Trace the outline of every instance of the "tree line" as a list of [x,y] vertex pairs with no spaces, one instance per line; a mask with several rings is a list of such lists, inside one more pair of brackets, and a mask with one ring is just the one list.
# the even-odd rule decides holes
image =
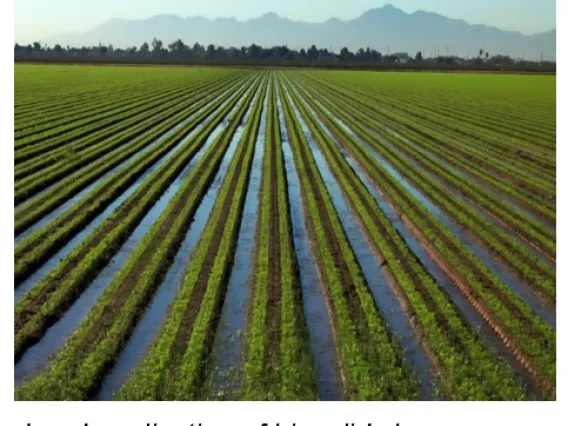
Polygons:
[[[411,56],[406,52],[384,54],[369,47],[351,51],[346,47],[341,48],[338,53],[313,45],[307,49],[290,49],[286,45],[265,47],[253,43],[249,46],[233,47],[216,46],[212,44],[205,46],[197,42],[192,45],[187,45],[180,38],[165,46],[161,40],[154,38],[151,43],[144,42],[140,47],[116,48],[111,44],[105,45],[74,47],[57,44],[52,47],[36,42],[26,45],[14,44],[15,59],[23,59],[36,57],[45,59],[56,58],[98,59],[113,58],[126,60],[130,58],[136,62],[160,62],[201,63],[205,62],[222,63],[263,63],[316,64],[331,64],[335,62],[346,64],[405,64],[443,66],[451,65],[529,67],[543,64],[532,61],[515,59],[505,55],[491,55],[481,48],[478,57],[464,58],[456,56],[438,56],[426,59],[420,51]],[[550,62],[543,65],[555,68],[555,63]]]

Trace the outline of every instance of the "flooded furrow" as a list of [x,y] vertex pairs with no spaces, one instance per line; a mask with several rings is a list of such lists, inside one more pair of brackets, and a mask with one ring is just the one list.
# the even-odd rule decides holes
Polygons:
[[[113,257],[109,263],[97,276],[59,321],[49,328],[39,342],[29,348],[15,365],[15,382],[16,386],[24,380],[32,377],[40,372],[45,366],[49,358],[57,352],[95,304],[106,288],[111,283],[126,260],[163,212],[185,179],[216,138],[229,123],[225,119],[208,138],[204,145],[144,217],[132,234]],[[195,216],[194,223],[205,222],[208,216],[207,211]],[[227,118],[242,105],[243,96],[231,111],[227,113]],[[220,185],[220,180],[209,189],[214,188],[215,194]],[[228,166],[225,164],[218,173],[225,174]],[[234,145],[226,155],[232,156],[236,148]],[[166,298],[164,312],[171,299]],[[156,294],[161,294],[166,291],[161,287]],[[196,242],[199,235],[193,235]]]
[[[511,162],[511,158],[506,156],[501,152],[496,152],[493,149],[484,151],[477,145],[469,145],[463,141],[459,141],[458,144],[465,150],[471,150],[471,153],[477,156],[480,158],[492,160],[498,158],[500,162],[507,166],[506,173],[513,174],[518,171],[522,172],[524,174],[523,178],[526,180],[536,180],[545,185],[551,185],[547,180],[541,176],[536,175],[533,171],[523,168],[524,164],[518,164]],[[430,125],[421,122],[421,126],[422,126],[438,137],[445,138],[453,138],[453,134],[446,134]],[[500,177],[499,173],[492,170],[491,175],[498,180]]]
[[515,201],[512,196],[497,188],[478,177],[474,176],[469,173],[454,166],[440,157],[430,152],[425,148],[408,138],[402,135],[384,123],[372,118],[373,123],[381,127],[393,136],[399,138],[433,162],[438,162],[442,164],[444,168],[449,170],[463,178],[474,183],[483,188],[493,195],[497,197],[518,213],[531,218],[536,221],[551,232],[555,232],[555,226],[549,223],[538,214],[532,212]]
[[[536,248],[525,239],[521,237],[494,217],[486,212],[477,204],[464,196],[459,192],[452,189],[436,175],[429,171],[425,170],[412,158],[402,151],[394,144],[383,136],[361,123],[364,128],[383,144],[393,150],[399,156],[433,180],[443,188],[450,192],[462,202],[490,221],[497,226],[516,242],[523,246],[531,253],[550,266],[554,267],[555,263],[545,254]],[[340,118],[333,117],[338,124],[355,138],[361,140]],[[327,112],[330,112],[319,101],[315,101]],[[451,166],[448,166],[448,169],[458,172]]]
[[[485,267],[498,277],[502,281],[537,314],[555,330],[556,328],[556,315],[540,301],[530,287],[523,283],[500,262],[496,259],[481,245],[468,235],[466,231],[453,221],[435,205],[420,191],[412,185],[379,154],[370,144],[363,140],[344,123],[330,113],[331,116],[359,142],[392,177],[396,180],[435,217],[458,238],[463,245],[483,263]],[[323,106],[322,109],[329,113]]]
[[[513,368],[516,374],[530,391],[532,384],[532,379],[494,330],[473,307],[465,297],[430,256],[411,232],[403,223],[394,209],[385,200],[377,186],[372,181],[357,161],[336,140],[332,138],[346,160],[356,173],[389,221],[395,228],[401,236],[405,243],[427,271],[445,291],[467,321],[474,329],[479,336],[483,340],[496,350],[499,355],[506,359]],[[329,130],[319,121],[327,134],[331,137]]]
[[[45,226],[60,215],[64,213],[88,194],[94,190],[100,183],[124,169],[137,160],[141,156],[148,151],[170,136],[176,131],[190,122],[200,113],[207,108],[207,104],[181,122],[172,127],[145,147],[128,158],[105,173],[55,210],[44,217],[25,231],[15,237],[15,246],[17,244],[36,230]],[[50,190],[60,182],[58,180],[31,197],[15,206],[16,211],[20,210]],[[122,147],[134,140],[139,140],[152,131],[152,128],[121,146]],[[70,175],[80,177],[83,172],[81,168]],[[109,159],[113,152],[104,155]],[[221,105],[226,105],[228,100]],[[229,98],[234,98],[234,94]],[[161,125],[158,122],[156,126]]]
[[[168,130],[165,134],[157,138],[146,147],[131,156],[105,173],[90,184],[65,203],[58,207],[57,214],[51,213],[43,218],[42,226],[44,226],[63,213],[89,193],[99,184],[104,180],[122,170],[131,164],[145,152],[149,150],[161,141],[168,137],[181,127],[189,122],[196,114],[192,115]],[[25,208],[26,205],[37,199],[49,191],[61,181],[59,179],[31,197],[20,203],[15,206],[16,211]],[[83,173],[83,167],[69,175],[62,178],[63,179],[69,176],[76,176],[78,179]],[[118,149],[130,143],[134,140],[144,138],[143,134],[117,148]],[[109,159],[115,151],[103,155]],[[15,238],[15,245],[23,238]],[[41,228],[41,226],[34,226],[35,230]],[[149,133],[153,129],[149,129],[145,134]],[[27,237],[30,233],[25,232]],[[90,164],[84,166],[88,167]]]
[[[15,303],[19,301],[24,294],[41,280],[47,276],[57,265],[62,260],[76,247],[84,241],[92,231],[113,214],[116,209],[135,192],[142,183],[152,172],[160,167],[185,145],[189,139],[193,137],[204,126],[211,120],[212,115],[210,115],[164,156],[160,160],[150,167],[124,192],[101,213],[97,216],[80,232],[53,255],[31,275],[15,289],[14,294]],[[217,127],[209,138],[205,145],[208,146],[221,131],[227,123],[222,126]],[[206,151],[202,148],[194,157],[190,163],[194,165]],[[193,166],[184,169],[179,179],[183,180],[191,171]],[[221,108],[235,96],[233,95],[227,101],[222,104]]]
[[[371,247],[352,208],[345,199],[339,184],[330,169],[323,154],[293,100],[290,98],[292,107],[298,118],[299,123],[313,153],[317,166],[325,184],[352,248],[379,310],[385,319],[390,329],[402,346],[404,352],[404,356],[418,376],[420,384],[420,400],[433,400],[434,392],[434,379],[432,365],[421,344],[400,302],[389,284]],[[327,135],[334,140],[331,134],[319,120],[308,105],[304,104],[323,128]]]
[[255,251],[255,239],[259,210],[259,196],[262,178],[262,171],[265,146],[268,94],[268,90],[264,97],[259,131],[257,136],[250,178],[234,258],[234,262],[231,270],[226,294],[210,360],[211,383],[208,390],[216,398],[231,399],[232,395],[238,390],[242,374],[242,367],[244,340],[244,333],[248,300],[250,296],[249,284],[252,272],[253,258]]
[[313,255],[308,234],[299,178],[290,145],[281,102],[279,89],[277,87],[276,94],[279,123],[281,131],[282,149],[284,159],[288,189],[294,247],[299,270],[302,292],[303,308],[310,336],[310,344],[316,367],[317,385],[319,397],[325,401],[335,401],[343,399],[342,384],[330,316],[323,293],[319,275]]
[[[244,123],[246,123],[252,110],[253,100],[250,104],[241,124],[236,131],[221,162],[218,172],[196,211],[195,215],[181,246],[176,255],[162,282],[155,293],[150,303],[136,326],[125,347],[118,357],[113,368],[104,379],[95,400],[111,400],[116,392],[147,351],[167,317],[168,310],[181,285],[193,251],[205,227],[217,197],[218,193],[245,129]],[[216,129],[207,141],[209,145],[230,122],[224,120],[222,125]],[[202,149],[199,157],[192,160],[191,169],[185,170],[183,174],[188,175],[207,149]],[[242,103],[240,101],[236,108]]]

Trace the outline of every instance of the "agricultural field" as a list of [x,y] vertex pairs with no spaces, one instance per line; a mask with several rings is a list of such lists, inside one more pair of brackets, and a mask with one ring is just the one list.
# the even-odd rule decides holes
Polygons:
[[554,76],[221,68],[15,65],[15,191],[14,354],[15,400],[556,400],[556,81]]

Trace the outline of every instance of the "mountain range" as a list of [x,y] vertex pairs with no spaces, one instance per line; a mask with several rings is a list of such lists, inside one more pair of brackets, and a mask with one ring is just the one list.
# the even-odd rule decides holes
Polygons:
[[155,37],[163,41],[165,46],[178,38],[191,45],[196,42],[204,45],[247,46],[253,43],[268,47],[276,45],[286,45],[292,49],[307,48],[313,44],[320,48],[330,48],[337,53],[344,45],[352,51],[362,47],[371,47],[383,53],[407,52],[412,55],[421,50],[424,56],[441,55],[477,56],[481,48],[491,55],[502,54],[517,58],[540,60],[542,53],[547,60],[556,60],[556,30],[526,36],[517,31],[507,31],[484,25],[474,25],[459,19],[452,19],[433,12],[417,11],[409,14],[387,3],[384,7],[370,9],[357,18],[349,20],[331,18],[321,24],[290,20],[273,13],[267,13],[259,17],[244,21],[228,18],[181,17],[174,15],[158,15],[147,19],[133,20],[114,18],[86,32],[60,35],[41,41],[50,45],[56,44],[76,46],[104,44],[112,44],[116,47],[140,46],[143,42],[150,42]]

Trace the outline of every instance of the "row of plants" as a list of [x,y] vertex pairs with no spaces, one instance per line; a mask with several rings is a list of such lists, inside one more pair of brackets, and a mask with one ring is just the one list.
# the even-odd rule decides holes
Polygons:
[[[455,221],[466,229],[473,236],[491,250],[492,253],[502,259],[525,283],[541,293],[554,304],[556,291],[555,280],[556,276],[555,271],[543,262],[499,227],[495,226],[462,201],[454,196],[431,175],[424,173],[425,168],[421,162],[414,163],[383,143],[361,125],[358,118],[347,114],[347,108],[340,108],[312,90],[309,95],[314,97],[339,119],[348,124],[351,130],[361,138],[371,144],[383,158],[399,171],[418,189],[424,194],[428,194],[431,199],[453,217]],[[417,172],[417,167],[423,170],[422,174]]]
[[454,139],[450,140],[445,138],[439,134],[430,133],[414,121],[407,120],[383,108],[378,109],[371,103],[365,101],[359,96],[346,90],[340,93],[349,97],[353,104],[358,106],[360,110],[370,109],[368,115],[372,115],[376,125],[392,130],[409,139],[422,149],[449,165],[454,167],[468,179],[476,179],[483,185],[490,185],[489,189],[497,195],[502,194],[511,197],[552,223],[555,221],[555,203],[550,200],[551,195],[555,200],[555,190],[553,185],[547,189],[541,188],[536,191],[530,191],[530,187],[535,184],[530,179],[520,187],[508,182],[501,177],[492,176],[489,172],[487,160],[478,162],[479,166],[472,164],[473,160],[471,153],[462,151]]
[[242,389],[242,398],[246,400],[316,400],[315,371],[309,344],[309,338],[302,308],[301,289],[293,244],[291,222],[283,157],[281,145],[280,128],[273,78],[268,97],[267,123],[260,203],[259,222],[257,227],[255,265],[251,286],[251,306],[247,332]]
[[334,140],[324,131],[324,126],[340,140],[341,136],[326,117],[314,112],[316,107],[307,97],[302,99],[291,89],[292,95],[302,115],[306,120],[332,172],[340,184],[341,189],[361,223],[369,240],[379,254],[385,275],[397,292],[422,341],[438,370],[441,397],[462,400],[483,400],[496,399],[513,400],[526,398],[526,392],[514,376],[513,372],[497,354],[482,342],[447,295],[419,261],[378,205],[376,201],[343,156]]
[[[15,355],[17,359],[26,348],[42,336],[47,326],[57,320],[108,263],[155,203],[184,169],[222,120],[236,107],[236,111],[231,114],[230,120],[245,109],[244,101],[252,95],[252,88],[243,87],[234,99],[216,112],[211,120],[184,147],[177,155],[171,158],[149,176],[137,190],[106,220],[102,223],[43,279],[28,291],[15,306]],[[219,144],[215,144],[206,152],[211,155],[217,152]],[[238,98],[248,90],[249,94],[247,98]]]
[[555,257],[556,248],[554,232],[538,221],[524,215],[495,195],[490,193],[448,167],[436,157],[429,155],[421,150],[416,149],[416,145],[404,137],[395,134],[376,124],[348,103],[338,99],[332,107],[341,107],[342,111],[346,111],[357,120],[358,125],[373,133],[371,141],[380,148],[386,147],[390,144],[402,154],[416,162],[424,170],[435,176],[446,185],[490,214],[498,218],[509,227],[553,258]]
[[[147,127],[151,123],[156,123],[153,118],[157,114],[179,104],[188,99],[198,100],[208,94],[207,89],[211,90],[210,86],[197,84],[183,91],[176,91],[176,96],[165,99],[154,99],[150,103],[135,109],[135,114],[128,110],[128,116],[113,126],[109,126],[101,132],[96,131],[82,138],[68,142],[61,146],[51,147],[52,144],[59,145],[60,139],[56,138],[26,151],[34,151],[32,157],[15,165],[15,180],[18,181],[45,169],[57,163],[60,166],[81,159],[101,147],[107,146],[108,140],[121,134],[127,134],[132,129]],[[103,150],[100,155],[104,154]]]
[[[137,156],[141,155],[139,150],[130,149],[120,155],[115,154],[113,158],[98,163],[98,167],[91,168],[87,167],[55,184],[37,196],[26,202],[16,209],[14,218],[15,222],[15,234],[18,235],[38,220],[62,204],[85,188],[98,180],[103,179],[103,184],[127,171],[122,170],[114,174],[113,169],[128,161],[136,161]],[[237,90],[245,80],[241,80],[228,85],[220,85],[218,90],[212,91],[211,96],[194,104],[185,111],[181,111],[181,116],[186,118],[167,121],[166,125],[158,125],[157,129],[152,130],[144,137],[139,140],[143,143],[149,142],[147,149],[151,150],[156,149],[155,145],[160,146],[160,142],[166,139],[174,133],[194,125],[196,121],[205,117],[204,112],[210,110],[208,107],[215,96],[219,96],[224,93],[228,94]],[[215,100],[212,104],[219,105]],[[227,95],[224,100],[228,99]]]
[[135,152],[144,147],[144,143],[140,144],[140,139],[152,141],[149,135],[159,136],[175,124],[185,120],[196,111],[195,102],[207,95],[211,88],[204,88],[196,94],[191,92],[183,101],[173,101],[160,106],[151,115],[151,120],[143,120],[137,125],[127,128],[98,144],[94,144],[83,151],[76,151],[73,146],[68,147],[67,156],[61,159],[61,153],[54,153],[51,159],[51,164],[15,182],[15,200],[16,204],[39,192],[52,184],[85,166],[91,166],[96,163],[104,162],[109,163],[105,155],[115,158],[120,150],[124,151],[133,145],[138,144]]
[[[78,122],[70,122],[47,131],[35,133],[23,139],[16,141],[16,164],[28,158],[26,154],[29,156],[34,154],[34,150],[38,150],[41,145],[45,145],[45,149],[61,145],[97,131],[105,129],[126,119],[134,116],[134,107],[128,108],[121,108],[120,113],[116,112],[112,113],[105,109],[101,110],[93,117],[83,119]],[[148,92],[150,94],[157,93],[159,99],[167,99],[171,97],[177,98],[186,93],[189,85],[202,83],[211,84],[213,79],[207,78],[208,74],[203,75],[190,75],[190,80],[185,82],[185,86],[178,82],[170,88],[156,92],[152,90],[140,91],[138,98],[133,100],[134,104],[143,104],[147,103],[145,96],[139,96]],[[90,99],[87,101],[93,106]],[[125,104],[129,102],[125,99]],[[58,140],[53,141],[54,137]]]
[[[399,84],[379,84],[376,80],[365,83],[365,78],[353,79],[345,79],[345,75],[333,75],[333,82],[339,82],[343,76],[342,82],[348,86],[358,87],[367,92],[380,93],[382,98],[386,101],[393,99],[400,102],[394,102],[389,105],[398,109],[408,105],[414,105],[420,107],[428,119],[437,120],[448,117],[462,123],[475,134],[486,136],[492,139],[498,134],[505,138],[505,143],[511,143],[513,134],[518,142],[525,143],[526,149],[531,149],[530,143],[534,141],[540,141],[541,145],[549,148],[554,146],[555,134],[555,121],[548,115],[538,114],[533,98],[528,107],[522,105],[518,102],[513,103],[511,93],[500,102],[496,103],[494,95],[486,96],[476,96],[472,93],[467,94],[465,86],[460,85],[461,81],[456,81],[452,84],[453,90],[439,91],[428,85],[421,86],[432,90],[420,91],[421,87],[416,81],[406,80],[407,85]],[[325,77],[329,80],[332,75],[328,73]],[[489,97],[494,98],[488,102]]]
[[255,100],[252,113],[244,133],[240,140],[233,159],[219,191],[205,228],[192,254],[179,291],[171,305],[167,319],[149,351],[128,379],[117,396],[118,399],[137,400],[193,400],[199,394],[205,375],[205,364],[210,351],[226,291],[226,286],[235,248],[254,155],[256,139],[258,133],[267,80],[265,75],[259,94]]
[[[193,80],[188,81],[175,84],[159,85],[149,83],[124,90],[108,93],[107,97],[91,98],[86,103],[84,99],[79,99],[74,103],[59,107],[53,112],[49,106],[42,106],[36,110],[43,110],[41,114],[33,114],[33,110],[18,120],[18,129],[15,129],[14,138],[16,142],[27,137],[44,133],[62,126],[68,126],[67,130],[91,123],[82,121],[89,118],[94,119],[101,111],[105,114],[112,113],[116,114],[127,108],[131,108],[146,103],[154,98],[168,99],[172,95],[193,85]],[[72,110],[67,114],[61,114],[62,110],[69,108]],[[59,100],[55,100],[52,105],[60,106]],[[207,80],[197,80],[199,84]],[[98,119],[105,118],[103,114]],[[141,97],[142,93],[146,96]]]
[[[453,136],[461,137],[465,136],[466,140],[473,139],[482,144],[484,148],[493,150],[502,153],[505,149],[509,152],[525,153],[537,156],[538,161],[545,161],[550,159],[550,152],[553,147],[550,142],[554,142],[554,126],[544,125],[540,122],[531,122],[530,127],[519,132],[519,127],[522,127],[524,117],[519,117],[517,112],[517,118],[493,118],[491,125],[486,128],[477,126],[479,105],[470,106],[468,111],[458,115],[451,106],[434,102],[423,108],[419,101],[412,102],[406,97],[396,97],[392,103],[386,103],[389,107],[393,106],[397,110],[410,117],[414,117],[424,123],[429,122],[436,128],[443,129]],[[515,162],[530,162],[520,156],[509,159]],[[444,121],[441,114],[449,115],[449,124]],[[538,139],[542,141],[540,145],[532,143]],[[499,144],[500,138],[504,143]]]
[[346,147],[357,148],[361,157],[367,160],[370,175],[385,195],[404,217],[412,224],[415,231],[420,234],[422,242],[438,255],[438,259],[452,273],[459,288],[474,300],[475,307],[489,313],[489,319],[493,328],[498,328],[508,344],[516,343],[513,349],[531,369],[534,374],[543,378],[549,385],[555,382],[555,334],[551,327],[539,317],[501,281],[482,264],[461,242],[458,238],[445,227],[388,172],[352,135],[339,125],[335,128],[341,134],[343,140],[348,141]]
[[348,240],[308,145],[305,133],[300,126],[299,120],[281,82],[279,82],[279,91],[290,142],[300,180],[306,218],[324,288],[324,292],[332,311],[331,315],[337,343],[338,355],[343,381],[344,394],[347,399],[368,400],[406,400],[415,399],[417,395],[416,384],[402,356],[399,344],[389,331],[386,321],[378,310]]
[[[553,158],[541,155],[539,149],[534,149],[532,145],[522,146],[518,140],[509,142],[503,141],[509,136],[501,134],[501,126],[494,129],[500,134],[494,135],[479,131],[479,127],[474,124],[469,124],[471,119],[471,111],[469,118],[454,119],[450,111],[441,116],[432,117],[428,116],[426,120],[420,118],[433,103],[430,98],[422,98],[412,110],[411,121],[418,121],[425,126],[435,129],[440,133],[448,134],[452,137],[465,138],[465,141],[475,141],[477,147],[481,147],[485,150],[493,151],[505,161],[512,164],[518,168],[521,174],[525,169],[535,175],[545,177],[549,182],[554,180],[554,171],[547,167]],[[365,90],[356,90],[357,98],[372,99],[374,106],[386,105],[383,111],[398,110],[406,103],[387,103],[384,94],[372,96],[372,87]],[[327,87],[335,90],[352,88],[356,83],[352,81],[338,87],[327,83]],[[477,106],[472,108],[478,110]],[[437,110],[440,105],[436,105]]]
[[[221,93],[214,93],[214,101],[206,103],[202,111],[185,127],[181,127],[151,149],[139,156],[134,163],[106,179],[77,203],[50,223],[33,233],[18,244],[15,249],[15,285],[17,286],[31,274],[55,252],[70,240],[113,202],[153,165],[186,139],[189,134],[193,131],[219,108],[230,99],[233,90],[238,90],[240,86],[236,85]],[[21,229],[21,223],[16,222],[16,230]]]
[[[394,129],[407,129],[416,134],[434,142],[443,149],[444,154],[457,154],[464,157],[470,162],[481,165],[486,173],[490,171],[491,175],[487,176],[487,181],[496,187],[522,200],[524,196],[532,197],[542,195],[541,199],[544,204],[549,204],[549,197],[555,195],[555,189],[554,182],[539,179],[532,174],[540,169],[537,165],[531,164],[533,172],[526,175],[527,164],[520,164],[510,165],[496,158],[502,157],[503,153],[485,146],[481,146],[476,142],[472,143],[471,138],[460,137],[452,134],[446,136],[446,132],[441,129],[434,129],[430,123],[426,124],[417,120],[415,116],[408,118],[389,109],[382,108],[376,112],[378,116],[383,118],[382,122],[387,124],[392,123],[398,125]],[[495,182],[495,176],[506,179],[506,183],[510,183],[510,188],[499,185],[500,182]],[[484,179],[478,170],[470,167],[467,171],[473,176]],[[523,192],[519,193],[519,189],[527,191],[526,196]],[[452,122],[448,118],[445,123]],[[418,107],[415,109],[419,112]]]
[[15,399],[83,400],[94,392],[128,338],[156,289],[165,275],[189,227],[199,204],[212,182],[231,141],[245,114],[258,87],[258,81],[231,115],[231,124],[220,134],[202,159],[187,177],[166,208],[127,260],[88,315],[47,368],[46,372],[23,384],[15,390]]

